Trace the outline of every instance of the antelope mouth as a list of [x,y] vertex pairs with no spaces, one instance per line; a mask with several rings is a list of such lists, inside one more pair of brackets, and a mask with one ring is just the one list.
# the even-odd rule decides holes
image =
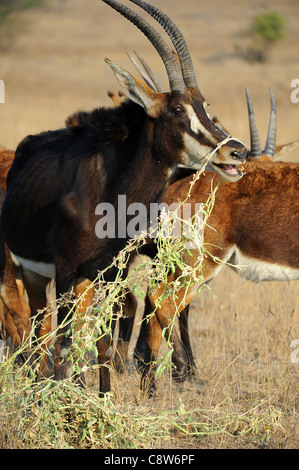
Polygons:
[[235,181],[239,179],[243,176],[243,174],[242,170],[238,168],[235,164],[227,164],[210,162],[210,164],[213,168],[213,170],[217,172],[223,179],[231,181]]

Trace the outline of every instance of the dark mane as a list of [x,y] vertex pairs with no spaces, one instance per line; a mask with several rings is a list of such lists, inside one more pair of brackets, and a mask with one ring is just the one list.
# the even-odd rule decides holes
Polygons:
[[[42,132],[36,135],[29,135],[22,140],[16,149],[15,156],[12,166],[8,174],[7,183],[9,185],[13,174],[19,173],[27,164],[31,159],[36,158],[36,155],[49,155],[63,158],[64,155],[75,159],[79,156],[89,156],[97,153],[107,147],[120,144],[126,141],[129,147],[131,142],[136,136],[147,118],[146,114],[141,106],[140,106],[128,100],[118,107],[106,108],[99,108],[89,111],[78,111],[67,118],[65,123],[66,127],[58,130]],[[119,163],[123,159],[123,155],[119,155]],[[127,161],[130,161],[131,152],[128,156]]]
[[125,100],[120,106],[116,107],[105,108],[101,107],[88,112],[84,111],[80,111],[76,112],[67,118],[65,123],[67,129],[76,134],[86,131],[86,130],[95,131],[103,143],[109,144],[114,143],[121,143],[133,132],[135,133],[147,117],[145,112],[142,107],[129,100]]

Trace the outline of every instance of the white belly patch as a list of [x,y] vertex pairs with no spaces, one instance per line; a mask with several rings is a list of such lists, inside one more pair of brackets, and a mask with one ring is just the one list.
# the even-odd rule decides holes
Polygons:
[[299,269],[294,268],[257,259],[248,257],[236,248],[229,262],[233,264],[232,268],[241,276],[254,282],[269,281],[289,281],[299,279]]
[[44,277],[50,278],[51,279],[55,278],[55,264],[53,263],[48,263],[38,262],[26,259],[16,255],[15,256],[12,252],[12,257],[14,262],[16,265],[20,265],[27,269]]

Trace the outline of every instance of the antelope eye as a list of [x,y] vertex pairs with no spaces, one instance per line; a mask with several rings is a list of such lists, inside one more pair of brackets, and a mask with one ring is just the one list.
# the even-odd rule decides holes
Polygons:
[[172,113],[175,117],[177,117],[182,115],[186,112],[185,111],[182,107],[176,106],[178,107],[173,108]]

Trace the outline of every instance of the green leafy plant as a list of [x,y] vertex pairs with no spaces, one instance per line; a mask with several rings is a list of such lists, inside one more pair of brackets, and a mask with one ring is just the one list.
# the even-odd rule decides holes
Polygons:
[[256,36],[267,43],[273,43],[281,39],[285,36],[285,30],[286,22],[284,17],[279,14],[275,12],[270,12],[256,16],[254,20],[253,31]]
[[16,34],[23,30],[25,22],[21,16],[21,13],[32,8],[36,8],[42,6],[45,0],[1,0],[0,5],[0,49],[7,49],[13,44]]
[[256,16],[251,27],[251,32],[252,38],[249,44],[244,48],[239,45],[236,45],[236,54],[242,58],[250,62],[265,62],[269,57],[270,52],[273,48],[275,44],[285,37],[286,31],[286,21],[283,16],[276,12],[267,12]]

